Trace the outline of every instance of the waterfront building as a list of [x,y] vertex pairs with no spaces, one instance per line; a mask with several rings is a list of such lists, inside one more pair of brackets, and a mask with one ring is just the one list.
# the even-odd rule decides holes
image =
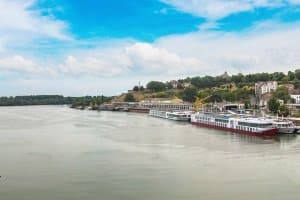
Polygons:
[[292,93],[291,98],[295,100],[293,101],[297,104],[300,104],[300,94],[293,94]]
[[267,102],[269,101],[272,96],[272,93],[276,91],[278,86],[278,85],[277,81],[268,81],[266,82],[261,82],[255,83],[255,95],[257,100],[257,104],[261,107],[263,107],[267,106]]
[[146,108],[157,110],[167,110],[174,111],[174,110],[178,111],[183,110],[187,111],[188,110],[193,111],[194,109],[194,105],[190,103],[164,103],[144,102],[145,103],[140,103],[141,107]]
[[178,87],[178,81],[174,80],[170,81],[171,84],[173,89],[177,89]]
[[268,81],[266,82],[261,82],[255,83],[255,94],[258,98],[259,97],[265,94],[275,92],[278,86],[278,85],[277,81]]

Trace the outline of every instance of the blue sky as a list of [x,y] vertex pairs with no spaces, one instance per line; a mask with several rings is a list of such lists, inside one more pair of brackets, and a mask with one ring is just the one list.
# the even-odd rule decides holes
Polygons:
[[165,80],[182,78],[189,76],[217,75],[226,70],[232,74],[241,72],[248,73],[266,71],[284,71],[293,70],[300,66],[300,47],[296,44],[300,44],[300,0],[294,0],[153,0],[49,0],[0,0],[0,83],[0,95],[58,94],[71,95],[95,95],[100,94],[113,95],[128,90],[140,81],[145,84],[150,80]]

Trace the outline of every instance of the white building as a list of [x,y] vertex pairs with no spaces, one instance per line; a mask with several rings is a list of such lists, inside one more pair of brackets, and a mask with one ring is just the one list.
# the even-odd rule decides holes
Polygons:
[[255,95],[258,97],[260,97],[265,94],[274,92],[274,90],[275,92],[278,86],[277,81],[268,81],[266,82],[261,82],[255,83]]
[[178,87],[178,81],[174,80],[170,81],[171,85],[172,83],[172,88],[175,89],[179,88]]
[[299,94],[298,94],[291,95],[291,98],[294,99],[296,104],[300,104],[300,95]]

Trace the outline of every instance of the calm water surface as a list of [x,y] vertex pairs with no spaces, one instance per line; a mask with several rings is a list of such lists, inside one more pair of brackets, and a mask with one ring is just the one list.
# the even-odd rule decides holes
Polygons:
[[61,106],[38,106],[26,107],[0,108],[0,176],[0,200],[9,200],[105,200],[115,199],[130,200],[188,200],[261,199],[279,200],[300,198],[300,139],[292,136],[279,138],[275,140],[263,140],[259,138],[194,127],[188,124],[175,122],[149,117],[143,114],[80,111]]

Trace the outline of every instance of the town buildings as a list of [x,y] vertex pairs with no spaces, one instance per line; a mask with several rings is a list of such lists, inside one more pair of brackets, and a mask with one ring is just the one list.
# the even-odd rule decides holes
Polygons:
[[298,94],[293,94],[292,93],[291,98],[294,99],[294,103],[296,104],[300,104],[300,95]]
[[257,105],[261,107],[263,107],[267,106],[267,103],[270,99],[272,97],[272,93],[275,92],[278,86],[278,85],[277,81],[268,81],[266,82],[261,82],[255,83],[255,94],[257,101]]

